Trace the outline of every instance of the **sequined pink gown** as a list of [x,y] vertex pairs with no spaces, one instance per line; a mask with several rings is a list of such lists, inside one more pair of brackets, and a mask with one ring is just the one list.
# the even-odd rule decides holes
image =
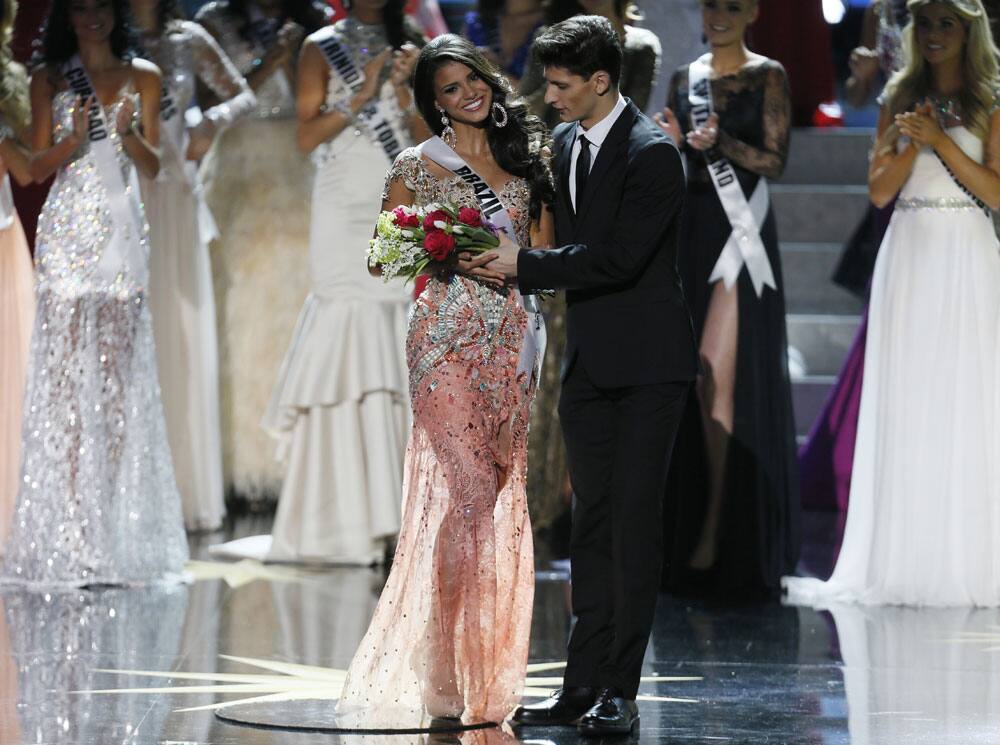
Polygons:
[[[361,727],[413,726],[434,716],[462,716],[464,721],[501,721],[520,700],[526,668],[534,583],[532,538],[525,494],[527,422],[537,376],[517,378],[516,370],[527,318],[517,298],[456,275],[431,279],[412,311],[406,347],[413,422],[404,468],[402,528],[391,572],[369,628],[351,664],[338,707],[339,721]],[[416,206],[447,200],[462,206],[478,207],[471,187],[458,179],[440,180],[430,173],[418,152],[410,148],[401,154],[388,174],[388,182],[401,181],[414,193]],[[509,211],[522,246],[529,242],[528,185],[516,178],[497,193]]]

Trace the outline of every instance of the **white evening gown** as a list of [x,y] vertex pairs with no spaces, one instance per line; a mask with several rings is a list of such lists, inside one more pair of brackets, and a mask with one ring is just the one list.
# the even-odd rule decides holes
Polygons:
[[[284,561],[371,564],[382,560],[388,540],[399,532],[404,456],[410,424],[405,343],[411,288],[400,282],[385,283],[367,272],[366,252],[380,205],[385,170],[391,165],[382,149],[367,135],[349,126],[334,140],[319,147],[314,155],[317,171],[313,190],[310,256],[311,291],[304,304],[262,424],[278,441],[278,454],[288,464],[270,542],[260,536],[212,548],[216,554]],[[349,19],[319,33],[335,33],[358,57],[359,68],[368,60],[367,51],[385,48],[387,41],[366,39],[366,34],[382,34],[381,27],[368,27]],[[385,83],[381,94],[400,145],[410,145],[405,113],[398,110],[391,84]],[[327,106],[330,110],[353,94],[332,74],[327,89]]]
[[[207,201],[221,236],[210,245],[216,306],[219,350],[219,385],[224,485],[251,501],[273,500],[281,490],[282,467],[273,457],[273,442],[259,426],[299,312],[309,289],[309,206],[314,167],[297,148],[294,85],[281,70],[256,89],[257,107],[252,113],[221,133],[200,167]],[[200,9],[195,19],[204,23],[241,74],[247,74],[266,50],[241,36],[241,21],[226,10],[226,2],[209,2]]]
[[[2,582],[47,588],[107,584],[142,584],[180,575],[187,557],[187,544],[160,399],[152,327],[147,303],[148,235],[131,236],[137,257],[127,263],[114,281],[103,279],[99,263],[109,249],[113,226],[108,196],[89,145],[84,145],[58,172],[39,216],[36,242],[37,310],[30,348],[24,420],[21,483],[0,578]],[[72,130],[73,93],[62,90],[53,99],[53,140],[58,142]],[[113,125],[108,132],[128,190],[137,189],[134,168]],[[114,122],[121,100],[105,109],[108,122]]]
[[174,113],[161,127],[162,164],[157,179],[139,179],[150,227],[151,248],[149,301],[155,338],[160,384],[170,446],[187,530],[209,530],[219,528],[225,515],[219,407],[218,356],[215,304],[208,247],[215,225],[202,197],[195,164],[186,161],[185,113],[193,103],[196,82],[201,79],[222,102],[203,113],[220,131],[255,106],[255,97],[213,38],[199,24],[174,20],[158,38],[144,40],[146,51],[163,72],[164,82],[171,95]]
[[0,160],[0,557],[4,554],[8,529],[15,506],[19,485],[23,403],[28,362],[29,345],[35,313],[34,280],[30,250],[18,216],[14,208],[9,178],[4,164]]
[[850,742],[868,745],[898,743],[944,745],[965,745],[997,743],[1000,736],[1000,657],[994,649],[1000,623],[1000,609],[963,607],[929,608],[849,605],[831,605],[830,612],[836,625],[837,645],[841,654]]
[[[809,578],[785,578],[791,602],[820,605],[836,601],[929,606],[1000,606],[1000,454],[998,393],[1000,377],[1000,247],[990,217],[972,203],[929,149],[918,154],[912,172],[901,193],[877,260],[871,292],[863,385],[845,536],[835,569],[828,583]],[[962,126],[946,131],[973,160],[983,162],[983,142]]]

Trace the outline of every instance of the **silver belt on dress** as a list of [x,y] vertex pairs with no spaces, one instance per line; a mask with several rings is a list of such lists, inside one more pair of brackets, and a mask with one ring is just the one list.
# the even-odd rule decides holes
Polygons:
[[971,210],[979,210],[978,206],[968,199],[955,197],[941,198],[925,198],[916,197],[912,198],[899,198],[895,205],[895,210],[941,210],[948,211]]

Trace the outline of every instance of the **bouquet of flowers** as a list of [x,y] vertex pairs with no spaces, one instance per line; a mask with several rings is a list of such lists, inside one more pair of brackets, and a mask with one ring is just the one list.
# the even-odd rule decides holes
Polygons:
[[443,262],[456,252],[482,253],[499,246],[498,229],[487,220],[479,210],[445,203],[428,205],[422,209],[400,206],[379,215],[375,237],[369,242],[368,261],[370,266],[380,266],[383,280],[388,281],[398,276],[411,281],[424,272],[432,261]]

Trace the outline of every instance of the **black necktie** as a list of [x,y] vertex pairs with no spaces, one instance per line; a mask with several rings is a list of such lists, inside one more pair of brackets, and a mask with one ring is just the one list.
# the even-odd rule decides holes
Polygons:
[[576,162],[576,167],[575,178],[576,182],[575,201],[575,208],[578,212],[582,203],[591,164],[591,159],[590,144],[585,135],[579,135],[580,150]]

